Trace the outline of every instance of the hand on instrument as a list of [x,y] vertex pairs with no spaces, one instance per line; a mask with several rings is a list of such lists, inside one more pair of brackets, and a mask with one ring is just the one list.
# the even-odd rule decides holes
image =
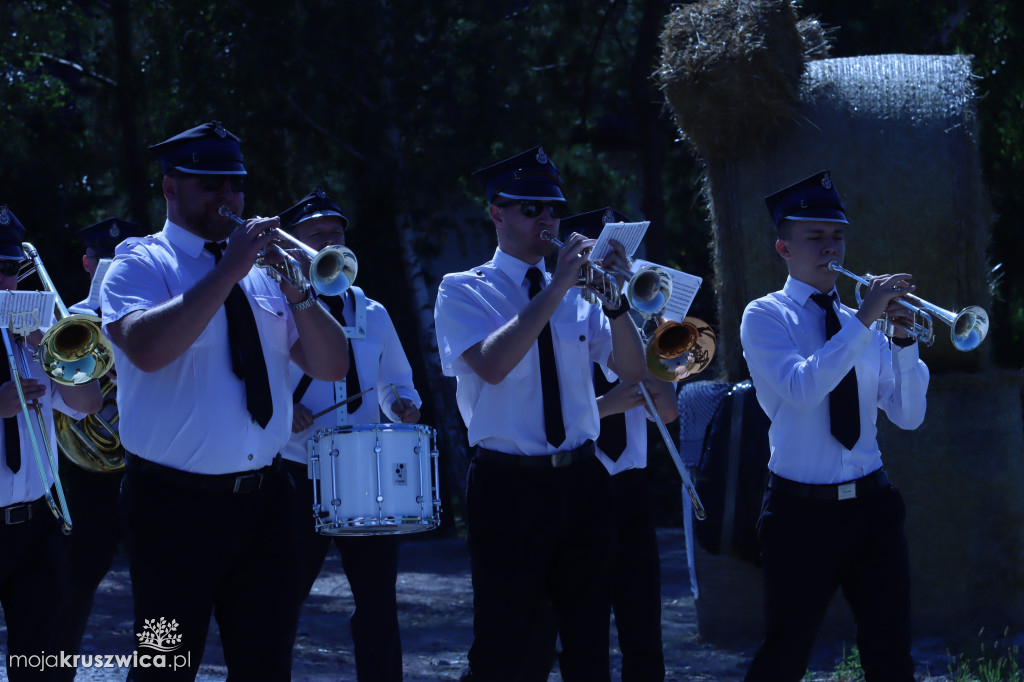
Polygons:
[[559,287],[562,292],[566,292],[575,285],[579,277],[580,270],[586,263],[585,251],[593,247],[595,241],[586,238],[578,233],[572,233],[559,248],[556,265],[551,284]]
[[299,433],[308,429],[312,426],[314,421],[312,411],[303,404],[297,402],[293,407],[293,416],[292,433]]
[[640,391],[638,384],[627,384],[619,383],[597,399],[600,418],[615,414],[622,413],[646,403]]
[[863,296],[860,308],[856,315],[860,321],[869,327],[889,309],[901,295],[914,292],[916,286],[907,281],[913,276],[908,273],[875,276],[872,278],[869,286]]
[[229,239],[227,246],[217,267],[222,268],[237,282],[246,276],[254,264],[258,255],[273,239],[272,229],[280,227],[280,221],[278,217],[266,218],[257,218],[248,219],[244,227],[238,227]]
[[607,253],[604,259],[597,263],[602,269],[613,274],[620,288],[624,285],[628,278],[626,274],[630,272],[630,261],[626,254],[625,247],[619,242],[615,240],[610,240],[609,245],[612,250]]
[[401,423],[418,423],[420,416],[420,411],[416,405],[410,401],[399,398],[392,403],[391,408],[394,413],[398,416]]
[[[13,417],[21,412],[21,405],[16,386],[12,380],[0,384],[0,417]],[[30,403],[43,397],[46,392],[46,386],[34,378],[22,378],[21,384],[26,402]]]

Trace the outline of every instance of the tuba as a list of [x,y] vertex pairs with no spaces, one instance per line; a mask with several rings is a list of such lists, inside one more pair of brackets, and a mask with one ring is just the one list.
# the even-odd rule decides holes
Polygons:
[[122,471],[125,465],[125,451],[120,440],[117,424],[119,418],[116,399],[116,382],[108,376],[100,377],[100,386],[103,399],[103,405],[99,413],[87,415],[78,422],[68,415],[54,410],[54,423],[59,449],[67,459],[87,471],[98,473],[112,473]]

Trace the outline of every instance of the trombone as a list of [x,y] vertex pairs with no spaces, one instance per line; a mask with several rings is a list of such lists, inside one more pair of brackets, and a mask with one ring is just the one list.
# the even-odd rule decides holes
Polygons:
[[[105,375],[113,365],[113,356],[110,343],[100,330],[98,317],[91,315],[71,315],[59,297],[36,249],[31,243],[25,242],[21,244],[28,266],[19,271],[18,282],[34,272],[39,276],[44,291],[54,292],[57,322],[45,332],[34,355],[46,375],[58,384],[73,386],[88,383]],[[12,378],[18,394],[22,414],[27,428],[36,466],[45,491],[44,496],[51,511],[61,523],[63,532],[68,535],[72,530],[72,523],[52,448],[48,438],[45,418],[40,403],[34,400],[31,412],[21,385],[21,378],[31,375],[23,337],[16,335],[13,340],[6,325],[0,328]],[[44,462],[43,451],[53,477],[53,489],[56,493],[55,501]]]
[[[359,268],[354,252],[344,246],[338,245],[329,246],[318,252],[283,230],[274,227],[272,231],[276,240],[288,242],[294,249],[298,249],[311,260],[308,281],[304,275],[297,260],[278,244],[272,242],[268,247],[283,260],[279,267],[266,261],[267,253],[262,253],[257,259],[255,265],[266,270],[271,277],[277,281],[286,280],[299,290],[304,291],[311,286],[318,294],[328,296],[343,294],[354,282]],[[241,228],[245,225],[246,221],[232,212],[227,206],[221,206],[218,210],[220,214],[232,220]]]
[[[967,351],[976,349],[986,337],[989,325],[989,315],[981,306],[969,306],[956,313],[942,308],[926,301],[917,296],[908,293],[898,298],[897,302],[912,313],[912,324],[909,328],[901,327],[911,336],[925,345],[931,346],[934,341],[933,316],[951,328],[950,336],[952,345],[958,350]],[[871,275],[859,276],[842,267],[837,261],[831,261],[827,267],[831,270],[856,280],[855,295],[858,306],[862,304],[861,286],[869,286]],[[882,316],[882,330],[885,335],[891,338],[899,326]]]

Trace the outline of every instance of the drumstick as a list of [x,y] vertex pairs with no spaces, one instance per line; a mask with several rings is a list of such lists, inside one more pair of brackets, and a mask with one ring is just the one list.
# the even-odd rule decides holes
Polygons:
[[404,407],[404,403],[400,397],[397,391],[395,384],[391,382],[390,387],[395,399],[394,404],[393,402],[392,407],[396,412],[400,412]]
[[360,397],[365,395],[375,389],[371,388],[363,391],[331,406],[317,413],[312,415],[313,420],[319,417]]

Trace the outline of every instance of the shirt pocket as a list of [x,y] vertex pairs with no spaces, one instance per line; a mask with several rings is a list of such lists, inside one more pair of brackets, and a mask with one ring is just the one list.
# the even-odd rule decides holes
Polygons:
[[552,334],[556,355],[559,365],[565,371],[572,372],[580,368],[587,368],[589,361],[589,328],[587,319],[578,319],[553,321],[551,323]]
[[283,297],[274,297],[257,294],[253,294],[251,298],[253,313],[264,344],[270,343],[270,349],[264,348],[265,354],[272,349],[282,351],[287,354],[289,350],[287,316]]

